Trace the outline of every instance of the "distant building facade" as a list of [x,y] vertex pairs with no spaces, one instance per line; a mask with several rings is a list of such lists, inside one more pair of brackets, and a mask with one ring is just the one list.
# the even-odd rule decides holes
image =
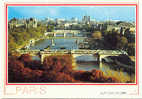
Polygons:
[[83,16],[82,22],[85,24],[90,24],[90,16]]
[[25,24],[26,26],[26,28],[37,28],[37,20],[34,18],[29,18],[31,19],[27,19]]

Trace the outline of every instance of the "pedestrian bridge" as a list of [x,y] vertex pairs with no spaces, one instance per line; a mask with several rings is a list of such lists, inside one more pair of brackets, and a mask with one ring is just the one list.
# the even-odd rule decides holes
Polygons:
[[87,55],[91,55],[92,54],[97,56],[98,57],[98,61],[101,62],[103,58],[107,57],[108,56],[118,56],[122,54],[124,54],[128,55],[127,52],[120,50],[83,50],[77,49],[79,50],[42,50],[44,51],[38,50],[19,50],[18,52],[22,54],[29,54],[33,56],[39,55],[41,60],[41,62],[43,62],[45,57],[47,56],[54,55],[60,55],[69,54],[73,54],[71,55],[75,58],[83,55],[89,54]]

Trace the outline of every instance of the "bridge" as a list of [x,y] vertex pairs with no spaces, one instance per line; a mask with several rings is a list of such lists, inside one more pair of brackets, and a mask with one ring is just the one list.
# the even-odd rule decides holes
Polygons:
[[46,36],[53,35],[51,36],[56,37],[58,35],[63,35],[63,37],[66,37],[67,34],[72,34],[72,38],[73,37],[76,35],[74,34],[78,34],[82,32],[79,30],[54,30],[54,32],[48,32],[44,33],[45,35]]
[[118,56],[122,54],[124,54],[128,55],[127,52],[120,50],[122,51],[118,50],[83,50],[77,49],[79,50],[42,50],[44,51],[36,50],[19,50],[18,52],[22,54],[30,54],[32,56],[36,56],[36,55],[40,56],[41,62],[43,62],[45,57],[47,56],[54,55],[60,55],[69,54],[73,54],[71,55],[75,58],[83,55],[92,55],[92,54],[97,56],[98,60],[98,62],[101,62],[103,58],[107,57],[108,56]]

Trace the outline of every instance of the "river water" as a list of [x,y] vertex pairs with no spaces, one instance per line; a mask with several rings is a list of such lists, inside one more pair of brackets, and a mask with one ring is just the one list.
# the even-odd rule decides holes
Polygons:
[[31,48],[29,49],[36,50],[34,49],[43,50],[46,48],[50,46],[50,49],[58,49],[59,50],[63,48],[69,50],[74,49],[78,49],[78,44],[77,46],[76,42],[81,43],[79,42],[83,42],[84,39],[82,38],[65,38],[59,39],[61,38],[54,39],[50,38],[50,39],[41,40],[37,42],[36,42],[35,46],[31,46]]
[[[131,73],[125,72],[124,72],[122,68],[113,68],[112,69],[113,65],[104,63],[101,63],[101,68],[100,66],[97,62],[96,63],[97,59],[98,58],[93,55],[83,55],[78,57],[75,58],[76,62],[76,67],[77,65],[76,69],[79,70],[84,70],[86,71],[94,69],[101,70],[103,71],[106,76],[108,76],[115,77],[123,82],[125,82],[129,80],[134,80],[135,82],[135,75]],[[83,42],[84,40],[84,38],[60,38],[56,37],[58,38],[53,38],[41,40],[37,41],[34,46],[31,46],[30,49],[35,50],[33,49],[44,50],[46,48],[50,47],[50,49],[55,49],[59,50],[66,49],[70,50],[75,49],[79,49],[78,44]],[[36,57],[34,57],[34,59],[39,59]]]

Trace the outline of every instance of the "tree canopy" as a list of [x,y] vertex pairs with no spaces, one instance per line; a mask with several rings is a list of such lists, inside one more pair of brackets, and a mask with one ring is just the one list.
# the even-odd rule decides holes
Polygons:
[[95,31],[92,35],[93,38],[96,39],[101,39],[102,37],[102,33],[99,31]]

